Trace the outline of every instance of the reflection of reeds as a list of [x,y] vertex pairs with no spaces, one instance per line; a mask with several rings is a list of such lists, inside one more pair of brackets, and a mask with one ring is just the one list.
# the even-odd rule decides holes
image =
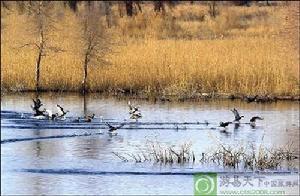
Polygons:
[[[202,164],[206,164],[213,163],[218,165],[222,165],[223,167],[236,168],[242,167],[246,169],[256,170],[275,169],[279,167],[285,162],[289,162],[298,158],[294,153],[291,148],[292,144],[288,144],[286,147],[272,148],[266,148],[261,145],[256,153],[255,145],[250,145],[248,149],[243,146],[235,148],[221,144],[215,149],[207,153],[203,153],[199,161]],[[122,160],[127,162],[130,158],[136,162],[140,162],[151,161],[158,163],[167,164],[179,164],[194,163],[196,162],[196,158],[194,153],[191,149],[191,143],[185,143],[181,145],[177,146],[177,148],[168,146],[163,146],[158,142],[149,142],[145,151],[140,150],[142,155],[138,154],[132,154],[126,153],[128,159],[115,153],[114,154]]]

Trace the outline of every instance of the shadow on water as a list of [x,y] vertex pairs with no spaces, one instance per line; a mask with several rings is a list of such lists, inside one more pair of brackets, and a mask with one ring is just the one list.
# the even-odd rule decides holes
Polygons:
[[[187,175],[192,176],[200,172],[151,172],[131,171],[91,171],[80,169],[19,169],[21,170],[16,170],[22,172],[48,174],[72,175],[76,174],[85,175],[171,175],[169,176],[178,175]],[[257,172],[253,172],[249,171],[247,172],[243,171],[240,172],[230,172],[230,174],[248,174],[259,173]],[[286,171],[273,171],[272,174],[287,174],[292,173],[294,172]],[[220,174],[225,174],[229,172],[227,172],[217,172]],[[261,174],[265,172],[259,172]]]

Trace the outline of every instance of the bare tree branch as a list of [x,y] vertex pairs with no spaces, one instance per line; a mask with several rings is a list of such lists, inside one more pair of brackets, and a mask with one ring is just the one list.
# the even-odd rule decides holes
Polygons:
[[17,47],[13,47],[13,49],[21,49],[25,47],[32,46],[38,47],[36,48],[39,49],[41,48],[35,43],[27,43],[25,44]]

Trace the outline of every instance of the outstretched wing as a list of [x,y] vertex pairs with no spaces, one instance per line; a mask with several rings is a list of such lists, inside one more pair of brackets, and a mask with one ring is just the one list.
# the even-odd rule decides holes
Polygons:
[[64,110],[61,106],[57,104],[57,106],[63,113]]
[[115,127],[106,122],[106,124],[110,129],[114,129]]
[[118,129],[124,126],[126,124],[124,123],[123,123],[119,126],[115,128]]
[[40,105],[41,105],[41,101],[38,97],[37,99],[37,103]]
[[250,121],[251,122],[255,122],[257,120],[263,120],[263,118],[258,116],[255,116],[251,118]]
[[234,115],[236,120],[240,118],[240,116],[237,110],[234,108],[234,109],[230,111],[232,111]]
[[94,114],[92,115],[87,116],[87,118],[92,119],[94,118]]

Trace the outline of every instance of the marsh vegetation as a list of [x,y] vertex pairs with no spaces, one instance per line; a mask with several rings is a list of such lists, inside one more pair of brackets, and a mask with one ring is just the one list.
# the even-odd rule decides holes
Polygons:
[[270,148],[260,145],[257,149],[254,144],[242,145],[238,147],[230,146],[231,145],[218,144],[216,148],[208,150],[206,152],[202,152],[200,156],[196,156],[192,148],[192,144],[186,142],[182,144],[169,146],[156,141],[147,141],[145,150],[139,149],[140,153],[128,153],[122,154],[115,152],[112,153],[123,161],[127,162],[130,161],[134,161],[137,163],[150,162],[162,164],[201,164],[213,164],[228,168],[238,169],[243,168],[247,170],[261,171],[266,170],[276,170],[285,165],[296,167],[292,164],[294,160],[299,158],[297,154],[292,149],[293,142],[281,147],[274,147]]
[[[28,91],[35,90],[38,82],[39,90],[50,91],[78,91],[85,89],[89,92],[99,92],[153,96],[171,96],[187,98],[198,96],[202,93],[244,95],[299,96],[299,23],[299,4],[295,2],[277,2],[276,5],[269,6],[263,3],[253,3],[249,6],[235,4],[228,2],[219,2],[213,6],[208,2],[181,2],[170,5],[147,2],[138,3],[121,1],[115,2],[76,2],[1,2],[1,87],[2,91]],[[43,16],[37,14],[40,6],[44,9]],[[39,78],[37,78],[37,65],[39,65]]]

